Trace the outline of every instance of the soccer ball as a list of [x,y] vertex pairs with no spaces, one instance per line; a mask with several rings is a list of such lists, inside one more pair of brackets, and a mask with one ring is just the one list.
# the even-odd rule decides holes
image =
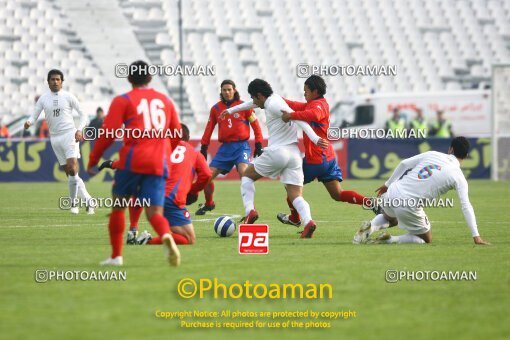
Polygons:
[[214,230],[217,234],[218,236],[223,237],[228,237],[233,235],[236,229],[236,224],[234,220],[229,216],[221,216],[216,219],[216,220],[214,224]]

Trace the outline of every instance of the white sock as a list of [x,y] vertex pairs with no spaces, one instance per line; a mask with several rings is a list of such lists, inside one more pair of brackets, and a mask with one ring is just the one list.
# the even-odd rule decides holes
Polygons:
[[370,232],[371,234],[381,229],[385,229],[389,227],[389,221],[385,218],[383,214],[378,214],[380,215],[375,216],[373,220],[371,221],[371,225]]
[[74,175],[74,176],[69,175],[68,177],[69,195],[70,198],[72,203],[72,206],[74,206],[76,202],[78,189],[78,181],[79,177],[78,175]]
[[405,235],[395,236],[391,236],[389,243],[396,243],[400,244],[409,243],[421,244],[425,243],[425,241],[419,237],[415,235],[409,234],[403,234]]
[[76,174],[78,185],[78,195],[79,197],[87,202],[87,205],[89,205],[89,202],[92,197],[91,196],[88,192],[86,188],[83,180],[77,175]]
[[298,212],[305,226],[309,223],[310,220],[312,220],[310,208],[309,204],[305,201],[303,197],[300,196],[295,199],[292,203],[294,207]]
[[247,177],[242,177],[241,182],[241,193],[246,215],[247,216],[251,210],[254,210],[254,204],[255,190],[254,181],[251,179]]

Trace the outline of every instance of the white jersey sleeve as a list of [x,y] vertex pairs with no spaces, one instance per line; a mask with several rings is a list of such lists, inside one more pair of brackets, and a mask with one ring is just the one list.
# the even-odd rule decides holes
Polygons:
[[312,142],[316,145],[320,139],[320,138],[314,131],[309,124],[303,121],[298,120],[294,120],[293,122],[302,129],[305,134],[309,137]]
[[420,161],[428,155],[428,152],[424,152],[426,153],[421,154],[402,160],[395,170],[394,171],[391,177],[385,182],[385,186],[388,187],[394,182],[400,178],[405,172],[408,169],[414,168]]
[[456,190],[460,201],[463,214],[466,221],[471,231],[472,237],[480,236],[477,227],[476,219],[473,208],[470,202],[468,194],[468,184],[465,178],[461,172],[456,180]]
[[[294,112],[282,98],[278,96],[278,97],[274,96],[276,100],[271,101],[271,106],[272,104],[271,110],[277,114],[280,119],[283,114],[282,110],[283,111],[288,112]],[[314,144],[317,144],[320,138],[313,130],[307,122],[297,120],[290,122],[301,128],[303,131],[310,139]]]
[[43,106],[42,99],[40,96],[35,105],[35,106],[34,110],[31,116],[27,120],[30,124],[31,125],[38,120],[38,119],[40,115],[43,110]]
[[231,114],[247,110],[257,108],[257,104],[256,106],[253,102],[253,100],[251,100],[237,105],[228,109],[227,110],[228,113]]

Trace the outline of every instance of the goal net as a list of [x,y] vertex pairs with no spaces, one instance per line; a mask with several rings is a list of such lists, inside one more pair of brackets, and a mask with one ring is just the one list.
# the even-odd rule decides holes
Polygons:
[[492,78],[492,160],[493,158],[491,176],[493,180],[510,180],[510,64],[506,65],[493,65]]

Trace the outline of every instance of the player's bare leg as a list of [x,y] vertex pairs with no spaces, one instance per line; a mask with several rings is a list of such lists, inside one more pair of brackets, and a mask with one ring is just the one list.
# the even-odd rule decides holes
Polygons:
[[166,255],[170,265],[175,266],[180,266],[180,253],[173,237],[172,237],[169,224],[167,220],[163,215],[163,206],[153,205],[145,208],[147,218],[154,229],[161,239],[164,246],[167,252]]
[[236,167],[238,173],[240,178],[241,179],[244,173],[248,167],[248,164],[246,163],[239,163]]
[[113,201],[121,203],[117,206],[112,207],[112,213],[110,214],[108,227],[109,229],[110,243],[112,248],[112,252],[110,257],[104,261],[99,264],[104,265],[122,266],[123,264],[122,250],[123,242],[123,234],[125,226],[125,210],[124,201],[130,197],[128,196],[124,196],[112,195]]
[[212,172],[212,176],[209,182],[204,189],[204,193],[206,201],[205,204],[199,204],[199,207],[195,214],[198,215],[205,215],[206,211],[211,211],[215,209],[215,204],[213,198],[214,190],[215,188],[213,180],[220,174],[223,172],[219,169],[214,167],[210,167],[210,168]]
[[241,179],[241,192],[244,208],[245,206],[245,217],[241,220],[247,224],[253,224],[258,218],[258,214],[256,211],[254,206],[255,190],[254,182],[263,177],[255,171],[254,165],[250,163],[245,170]]
[[362,205],[366,197],[362,195],[355,191],[349,190],[343,190],[339,181],[337,180],[333,180],[328,182],[322,182],[330,195],[331,198],[335,200],[352,204]]
[[[172,227],[172,235],[177,245],[190,245],[195,244],[196,240],[193,224],[188,224],[183,226]],[[162,242],[160,237],[151,238],[148,240],[142,237],[138,239],[140,244],[161,244]]]
[[311,238],[316,228],[316,225],[311,216],[310,207],[307,201],[302,197],[303,187],[296,185],[286,184],[285,187],[287,191],[287,197],[298,212],[302,219],[305,226],[304,230],[301,234],[301,238]]

